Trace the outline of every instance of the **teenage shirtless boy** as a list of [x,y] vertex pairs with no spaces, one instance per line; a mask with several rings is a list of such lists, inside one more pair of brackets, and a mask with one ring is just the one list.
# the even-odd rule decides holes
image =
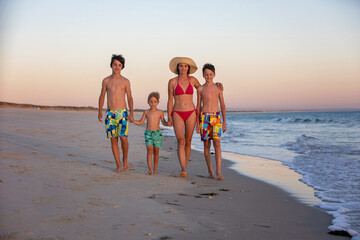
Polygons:
[[[122,55],[117,55],[113,54],[111,60],[110,66],[112,69],[112,74],[104,79],[102,83],[101,93],[99,99],[99,109],[98,118],[100,122],[103,122],[102,117],[102,110],[106,94],[107,98],[107,109],[105,115],[105,127],[107,136],[111,141],[111,146],[117,167],[114,171],[117,172],[121,172],[120,151],[119,152],[118,139],[120,138],[123,155],[123,170],[125,171],[131,168],[128,163],[128,138],[127,140],[129,120],[133,122],[133,101],[131,93],[130,82],[128,79],[121,75],[121,71],[125,66],[125,60]],[[125,99],[125,95],[127,98],[127,102],[130,110],[128,111]]]
[[[226,108],[222,91],[219,90],[213,80],[215,76],[215,67],[211,64],[205,64],[203,68],[203,76],[206,81],[205,83],[197,89],[197,95],[198,99],[197,104],[197,109],[200,114],[197,120],[196,132],[201,134],[201,139],[204,143],[204,154],[209,174],[209,178],[214,178],[214,175],[211,163],[210,150],[211,142],[212,140],[215,151],[216,169],[217,179],[222,180],[224,179],[221,173],[221,147],[220,142],[221,138],[221,134],[227,130],[226,121]],[[221,109],[221,114],[219,110],[219,104]]]

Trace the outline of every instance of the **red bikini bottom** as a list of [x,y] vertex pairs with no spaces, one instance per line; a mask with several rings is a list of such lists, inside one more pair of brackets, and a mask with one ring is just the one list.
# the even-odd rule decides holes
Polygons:
[[197,110],[198,109],[192,109],[194,110],[186,111],[173,111],[171,114],[172,118],[175,112],[176,113],[184,120],[184,123],[191,115],[195,110],[196,114],[198,113]]

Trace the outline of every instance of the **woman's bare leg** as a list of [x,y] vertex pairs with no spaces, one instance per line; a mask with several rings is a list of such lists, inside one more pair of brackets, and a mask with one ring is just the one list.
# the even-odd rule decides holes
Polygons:
[[187,167],[190,158],[191,152],[191,142],[194,130],[196,123],[196,112],[194,111],[186,121],[185,124],[185,156],[186,154],[185,163],[185,167]]
[[174,113],[173,117],[173,121],[174,125],[173,126],[176,138],[177,138],[177,151],[179,162],[181,167],[182,175],[186,176],[186,168],[185,161],[186,157],[185,152],[185,142],[184,127],[185,125],[183,120],[178,114]]

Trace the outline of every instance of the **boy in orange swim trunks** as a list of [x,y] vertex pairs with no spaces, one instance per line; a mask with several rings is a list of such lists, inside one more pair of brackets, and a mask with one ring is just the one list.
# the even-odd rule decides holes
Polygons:
[[[213,81],[215,74],[215,67],[211,64],[205,64],[203,67],[203,76],[206,81],[205,83],[197,89],[197,109],[200,114],[197,120],[196,132],[201,134],[201,139],[204,143],[204,154],[208,169],[209,174],[209,178],[214,178],[214,175],[211,163],[210,149],[212,140],[215,151],[216,169],[217,179],[222,180],[224,179],[221,173],[221,148],[220,141],[222,132],[226,132],[226,109],[222,91],[219,90]],[[219,102],[221,109],[221,115],[219,111]]]

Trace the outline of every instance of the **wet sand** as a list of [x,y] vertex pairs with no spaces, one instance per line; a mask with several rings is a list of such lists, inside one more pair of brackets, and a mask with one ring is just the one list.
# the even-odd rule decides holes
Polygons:
[[0,108],[0,190],[1,194],[0,207],[0,239],[245,239],[349,239],[345,237],[329,235],[327,227],[331,222],[331,216],[319,209],[302,203],[283,190],[272,185],[239,174],[232,170],[230,161],[223,160],[223,175],[226,180],[220,181],[207,178],[207,169],[202,153],[193,150],[188,167],[189,177],[185,179],[178,177],[180,170],[176,152],[176,140],[172,137],[164,136],[164,147],[160,150],[159,175],[147,175],[146,152],[143,137],[144,127],[131,124],[129,130],[129,159],[131,170],[119,174],[112,171],[115,167],[109,140],[105,138],[104,124],[98,122],[96,112],[49,111],[26,109]]

